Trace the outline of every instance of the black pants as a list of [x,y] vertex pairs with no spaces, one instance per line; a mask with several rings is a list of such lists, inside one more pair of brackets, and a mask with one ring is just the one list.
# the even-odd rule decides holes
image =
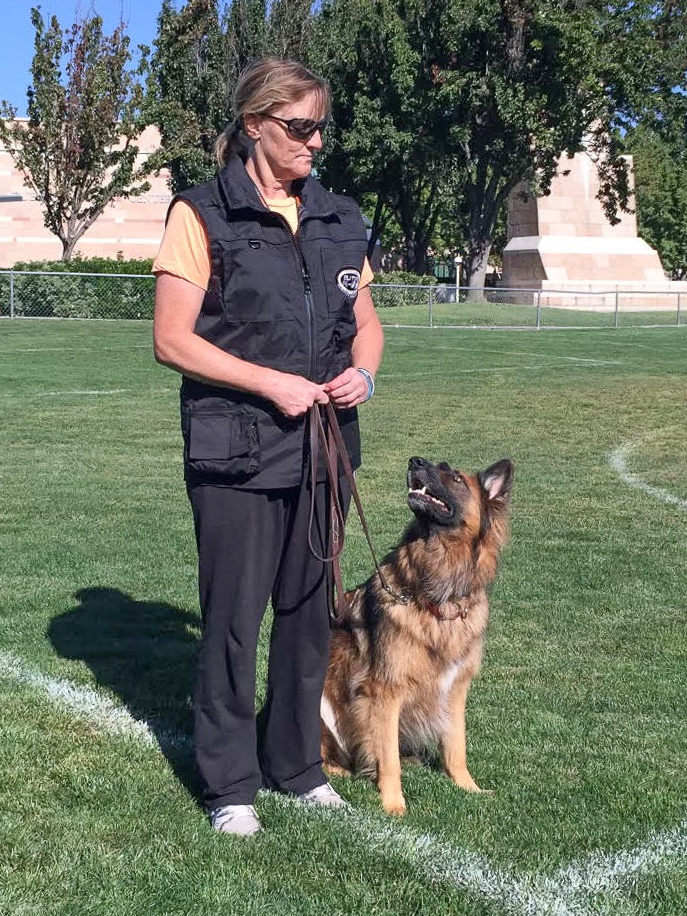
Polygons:
[[[299,794],[326,782],[321,766],[319,708],[328,658],[329,636],[328,597],[330,570],[313,557],[308,545],[309,487],[256,491],[201,485],[189,488],[198,547],[200,600],[203,622],[195,701],[195,732],[196,760],[204,787],[204,801],[209,811],[226,804],[251,804],[260,785]],[[255,722],[256,650],[261,621],[269,598],[275,611],[271,635],[266,704]],[[325,555],[328,533],[328,485],[321,481],[316,487],[316,516],[311,537],[319,555]],[[348,486],[343,501],[348,506]]]

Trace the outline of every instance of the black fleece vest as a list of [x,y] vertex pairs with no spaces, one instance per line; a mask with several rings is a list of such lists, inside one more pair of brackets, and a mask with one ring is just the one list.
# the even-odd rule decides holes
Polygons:
[[[234,156],[215,179],[177,195],[193,207],[207,228],[211,254],[211,279],[194,331],[228,353],[255,364],[305,377],[319,383],[331,380],[351,364],[351,345],[357,329],[353,309],[366,251],[366,234],[360,211],[350,199],[329,193],[311,176],[294,188],[300,199],[299,232],[295,238],[283,217],[266,209],[240,158]],[[270,402],[234,389],[209,385],[184,377],[181,390],[182,426],[186,475],[190,484],[205,482],[256,489],[299,486],[307,456],[307,425],[304,418],[285,418]],[[354,468],[360,464],[360,448],[356,409],[337,413]]]

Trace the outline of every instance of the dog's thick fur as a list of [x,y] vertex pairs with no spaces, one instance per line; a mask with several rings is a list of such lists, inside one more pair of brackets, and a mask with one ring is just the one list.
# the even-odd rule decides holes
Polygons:
[[505,458],[474,476],[419,458],[410,458],[408,473],[408,503],[415,516],[399,544],[381,564],[387,584],[403,601],[385,592],[376,573],[363,585],[347,593],[343,624],[333,632],[329,664],[322,701],[322,758],[328,771],[340,774],[354,770],[375,776],[386,813],[404,815],[406,806],[401,786],[400,747],[417,748],[437,740],[441,747],[445,772],[464,790],[479,791],[466,766],[465,707],[468,688],[481,663],[482,647],[489,611],[486,589],[495,577],[499,553],[507,537],[507,511],[513,474],[513,463]]

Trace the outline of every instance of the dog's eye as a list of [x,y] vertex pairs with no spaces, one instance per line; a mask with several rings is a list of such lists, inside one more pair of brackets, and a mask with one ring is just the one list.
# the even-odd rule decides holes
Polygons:
[[462,477],[460,473],[451,468],[447,463],[443,462],[437,466],[448,476],[453,480],[459,482],[464,482]]

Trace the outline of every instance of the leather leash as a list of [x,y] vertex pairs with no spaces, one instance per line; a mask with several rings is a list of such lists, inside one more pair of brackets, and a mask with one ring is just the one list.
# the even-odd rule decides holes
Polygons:
[[[345,600],[339,559],[344,546],[344,518],[339,495],[338,462],[340,458],[344,474],[348,482],[365,537],[369,547],[382,588],[399,602],[407,603],[408,598],[393,591],[386,581],[374,550],[355,481],[354,474],[333,405],[328,403],[324,405],[314,404],[309,412],[311,499],[308,532],[308,543],[312,554],[320,561],[332,564],[335,592],[330,612],[333,626],[341,626],[345,619]],[[331,556],[320,556],[312,544],[312,529],[315,513],[315,494],[320,448],[324,457],[330,492],[330,528]],[[326,417],[326,433],[323,421],[323,412]]]

